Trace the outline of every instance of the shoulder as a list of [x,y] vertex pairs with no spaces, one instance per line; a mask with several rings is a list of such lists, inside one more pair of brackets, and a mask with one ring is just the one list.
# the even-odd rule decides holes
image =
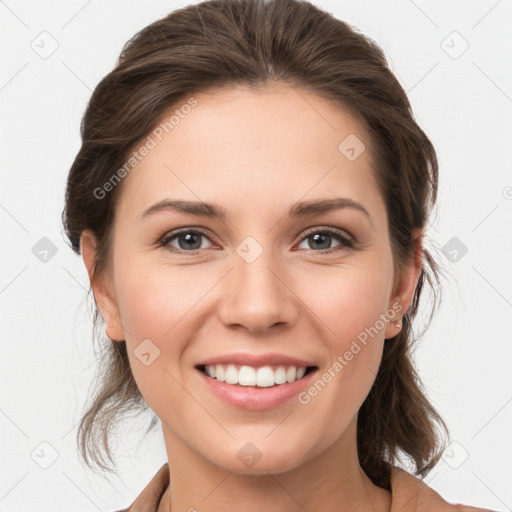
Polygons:
[[420,479],[397,466],[392,466],[391,475],[391,485],[392,499],[391,512],[488,512],[496,512],[489,509],[485,509],[456,503],[450,503],[445,500],[433,489]]
[[169,486],[170,478],[168,463],[165,463],[157,472],[131,505],[127,508],[115,512],[157,512],[157,510],[163,495]]
[[[474,507],[457,503],[450,503],[445,500],[433,489],[420,479],[397,466],[392,466],[391,473],[391,486],[392,500],[390,512],[496,512],[489,509]],[[166,462],[157,472],[130,507],[116,512],[156,512],[162,496],[169,484],[169,469]]]

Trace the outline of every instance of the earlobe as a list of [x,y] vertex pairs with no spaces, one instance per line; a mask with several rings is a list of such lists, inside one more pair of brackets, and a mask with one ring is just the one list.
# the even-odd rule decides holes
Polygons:
[[[412,231],[412,235],[414,250],[414,261],[404,268],[400,276],[398,289],[394,291],[393,299],[388,306],[390,309],[396,311],[396,315],[389,322],[386,328],[385,337],[386,339],[394,337],[400,332],[403,323],[402,319],[411,305],[418,281],[421,270],[422,262],[422,228],[416,228]],[[398,305],[400,305],[400,309],[398,311]]]
[[95,273],[95,261],[97,246],[96,236],[89,230],[84,230],[81,235],[80,240],[80,245],[82,257],[88,273],[89,279],[95,300],[105,324],[105,328],[107,336],[114,341],[120,341],[124,340],[124,331],[119,319],[120,317],[116,301],[111,289],[107,282],[107,276],[103,275],[99,275]]

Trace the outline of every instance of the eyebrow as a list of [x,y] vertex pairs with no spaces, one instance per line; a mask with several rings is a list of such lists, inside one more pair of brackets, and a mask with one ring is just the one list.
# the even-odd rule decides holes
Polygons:
[[[172,210],[193,215],[225,220],[228,214],[227,210],[216,204],[207,202],[164,199],[154,204],[142,212],[137,218],[139,222],[146,218],[159,212]],[[288,217],[293,218],[301,218],[311,216],[316,216],[333,211],[349,208],[363,213],[367,218],[372,226],[374,227],[371,216],[365,207],[360,203],[348,198],[334,198],[328,199],[316,200],[296,203],[290,207],[287,213]]]

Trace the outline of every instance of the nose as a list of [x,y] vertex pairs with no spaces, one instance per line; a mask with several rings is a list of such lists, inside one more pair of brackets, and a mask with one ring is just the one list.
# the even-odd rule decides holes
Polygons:
[[224,280],[222,298],[217,311],[222,322],[228,327],[242,327],[253,333],[263,333],[273,326],[289,327],[297,321],[299,314],[300,301],[287,280],[286,269],[272,258],[270,251],[265,251],[254,261],[249,263],[235,253],[234,257],[234,267]]

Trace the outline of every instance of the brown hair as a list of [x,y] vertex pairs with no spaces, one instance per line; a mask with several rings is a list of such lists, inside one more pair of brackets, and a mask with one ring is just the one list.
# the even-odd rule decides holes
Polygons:
[[[99,200],[94,192],[112,178],[113,170],[122,167],[130,152],[152,129],[166,111],[193,94],[226,86],[243,85],[254,88],[277,82],[311,91],[345,109],[362,121],[370,136],[375,173],[388,213],[390,242],[394,258],[395,276],[413,258],[412,229],[424,226],[437,197],[438,165],[434,147],[416,122],[405,92],[389,68],[382,50],[375,42],[346,23],[305,1],[293,0],[211,0],[175,11],[144,28],[126,43],[114,69],[101,80],[92,94],[81,124],[82,144],[69,172],[62,220],[73,250],[80,255],[80,235],[84,229],[91,229],[97,239],[96,276],[108,269],[114,215],[123,182]],[[412,344],[420,337],[413,335],[412,326],[424,285],[429,283],[434,301],[428,324],[439,306],[441,269],[423,245],[421,271],[412,304],[403,318],[403,328],[399,334],[385,343],[382,361],[374,384],[359,411],[357,442],[361,467],[374,483],[389,490],[390,465],[401,458],[401,452],[414,461],[417,475],[425,476],[441,458],[440,426],[447,432],[446,425],[428,400],[412,361]],[[98,339],[103,342],[98,373],[99,383],[91,404],[81,419],[77,435],[80,452],[86,463],[110,470],[105,461],[114,462],[108,441],[117,419],[127,411],[147,408],[132,375],[124,342],[113,342],[104,336],[96,301],[94,325]],[[154,415],[148,430],[157,423]]]

